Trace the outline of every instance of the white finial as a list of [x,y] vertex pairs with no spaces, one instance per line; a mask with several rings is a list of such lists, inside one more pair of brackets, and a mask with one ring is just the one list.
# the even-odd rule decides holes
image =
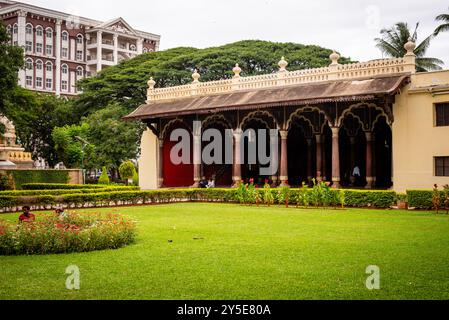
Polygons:
[[234,74],[234,78],[239,78],[240,76],[240,74],[242,70],[239,66],[238,62],[233,69],[234,70],[232,70]]
[[407,51],[406,55],[408,56],[415,55],[414,52],[416,45],[412,38],[411,37],[407,40],[409,41],[404,45],[404,47]]
[[332,62],[331,65],[335,65],[338,64],[338,60],[340,59],[340,56],[334,49],[333,52],[329,57]]
[[150,77],[150,78],[147,83],[149,88],[150,89],[154,89],[154,87],[156,83],[153,78],[154,77]]
[[287,71],[286,68],[288,66],[288,62],[285,60],[284,55],[279,62],[278,64],[280,68],[279,71],[282,72]]
[[193,82],[195,83],[199,82],[200,77],[201,77],[197,70],[198,69],[195,69],[193,75],[192,73]]

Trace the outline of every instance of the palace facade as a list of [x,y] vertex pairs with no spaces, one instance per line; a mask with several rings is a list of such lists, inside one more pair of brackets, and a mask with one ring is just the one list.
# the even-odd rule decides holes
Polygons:
[[131,27],[122,17],[106,22],[98,21],[31,5],[14,1],[0,0],[0,19],[6,27],[11,37],[11,43],[22,47],[25,52],[26,69],[19,71],[19,82],[21,86],[32,90],[53,93],[57,95],[74,95],[78,93],[75,85],[78,80],[93,75],[106,68],[117,64],[121,61],[132,58],[143,53],[158,50],[160,41],[159,35],[137,30]]
[[[339,55],[335,52],[330,55],[331,63],[328,67],[288,72],[288,61],[282,58],[277,73],[241,78],[241,68],[236,64],[233,78],[209,82],[200,82],[200,76],[195,70],[192,84],[166,88],[155,88],[155,81],[150,78],[146,104],[141,106],[125,118],[144,121],[148,127],[142,138],[141,147],[142,152],[139,167],[141,189],[196,186],[202,177],[215,177],[217,186],[230,186],[253,178],[258,183],[268,180],[275,185],[297,186],[314,178],[331,182],[333,186],[386,189],[391,188],[401,192],[407,189],[430,188],[435,184],[449,184],[449,71],[416,73],[414,43],[409,41],[405,46],[407,53],[403,58],[375,60],[363,63],[339,64]],[[232,129],[234,164],[207,164],[195,161],[189,164],[174,165],[170,158],[171,149],[178,142],[169,140],[172,130],[183,128],[190,132],[193,159],[200,159],[204,142],[201,137],[202,131],[192,128],[193,121],[201,121],[203,131],[211,127],[223,133]],[[259,176],[261,163],[245,164],[241,150],[247,150],[248,138],[241,134],[248,129],[278,129],[279,150],[273,150],[280,158],[278,172],[271,176]],[[269,149],[269,136],[265,142]]]

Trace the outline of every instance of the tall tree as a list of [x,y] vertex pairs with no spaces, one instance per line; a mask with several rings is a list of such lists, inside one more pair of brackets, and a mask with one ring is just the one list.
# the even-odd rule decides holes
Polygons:
[[438,15],[435,20],[441,22],[441,24],[435,29],[434,34],[437,35],[442,32],[444,32],[449,31],[449,13],[445,13],[445,14]]
[[[413,32],[409,28],[408,23],[400,22],[388,29],[382,29],[381,32],[382,38],[376,38],[376,47],[380,49],[384,54],[390,57],[401,58],[406,54],[406,50],[404,46],[410,39],[414,42],[416,42],[418,38],[418,31],[419,23],[417,23]],[[425,56],[428,49],[433,38],[433,34],[424,39],[422,42],[417,45],[415,50],[417,71],[421,72],[435,70],[441,70],[444,63],[442,60]]]
[[5,27],[1,21],[0,23],[0,113],[4,113],[4,105],[6,100],[9,96],[14,90],[17,86],[18,80],[18,75],[19,69],[23,67],[24,63],[23,50],[16,46],[12,46],[10,43],[10,37]]

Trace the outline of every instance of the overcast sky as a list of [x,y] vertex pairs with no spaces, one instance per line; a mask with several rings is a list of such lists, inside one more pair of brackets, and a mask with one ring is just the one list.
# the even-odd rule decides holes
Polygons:
[[[121,16],[134,28],[162,35],[160,50],[180,46],[191,46],[201,48],[219,45],[246,39],[257,39],[284,42],[293,42],[305,44],[314,44],[337,50],[344,55],[360,61],[364,61],[383,57],[374,44],[374,39],[382,28],[391,26],[398,21],[404,21],[414,26],[416,22],[420,22],[419,36],[421,40],[432,32],[438,24],[433,20],[437,15],[449,11],[449,0],[310,0],[304,1],[284,0],[110,0],[24,0],[23,2],[83,16],[89,18],[105,21]],[[449,69],[449,32],[434,39],[427,56],[441,58]]]

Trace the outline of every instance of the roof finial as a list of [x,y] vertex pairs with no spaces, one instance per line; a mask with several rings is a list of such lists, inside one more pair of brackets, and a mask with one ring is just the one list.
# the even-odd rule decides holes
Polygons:
[[150,89],[154,89],[154,87],[156,83],[153,78],[154,77],[150,77],[150,78],[147,83],[149,88]]
[[193,75],[192,73],[193,82],[195,83],[199,82],[200,77],[201,77],[197,70],[198,69],[195,69]]
[[334,49],[332,53],[329,57],[332,62],[331,65],[337,65],[338,63],[339,58],[340,60],[340,56]]
[[404,46],[404,47],[407,51],[406,56],[408,56],[415,55],[414,51],[416,47],[416,46],[415,42],[414,42],[412,37],[409,37],[408,41]]
[[288,62],[286,61],[284,56],[282,56],[282,57],[278,64],[280,68],[279,71],[279,72],[283,72],[287,71],[286,68],[288,66]]
[[241,74],[242,69],[240,68],[238,63],[236,63],[236,64],[232,71],[233,71],[234,75],[234,78],[239,78],[240,76],[240,72]]

